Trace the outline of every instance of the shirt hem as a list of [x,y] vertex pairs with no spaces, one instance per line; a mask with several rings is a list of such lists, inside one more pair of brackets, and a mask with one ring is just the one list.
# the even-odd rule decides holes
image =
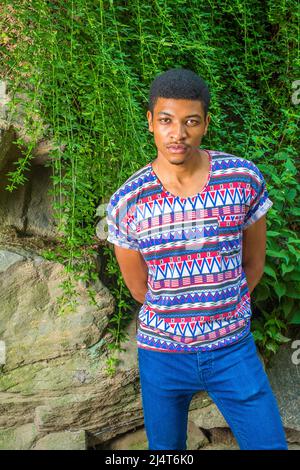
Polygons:
[[[251,323],[249,318],[243,330],[237,336],[233,341],[227,341],[224,339],[225,343],[218,346],[213,346],[216,342],[211,344],[208,346],[196,346],[188,348],[183,347],[180,349],[176,349],[176,345],[179,348],[176,344],[170,348],[162,348],[154,345],[152,346],[146,344],[142,342],[137,338],[138,334],[136,335],[137,345],[138,348],[149,350],[156,352],[176,353],[181,354],[188,354],[205,351],[211,351],[223,348],[237,343],[242,340],[250,334],[250,327]],[[222,336],[218,341],[222,341]],[[160,341],[164,341],[163,337]]]

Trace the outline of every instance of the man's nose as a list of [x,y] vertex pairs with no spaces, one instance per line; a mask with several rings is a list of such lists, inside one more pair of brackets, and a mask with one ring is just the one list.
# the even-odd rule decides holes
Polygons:
[[173,129],[172,127],[171,135],[174,140],[179,140],[186,137],[187,133],[186,132],[186,128],[184,124],[178,123],[179,124],[174,124]]

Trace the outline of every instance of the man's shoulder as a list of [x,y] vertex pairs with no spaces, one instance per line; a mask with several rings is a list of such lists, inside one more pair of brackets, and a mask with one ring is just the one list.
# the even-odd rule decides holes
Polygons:
[[221,165],[223,161],[225,167],[226,163],[227,165],[238,166],[246,166],[246,167],[254,165],[254,163],[250,160],[243,157],[242,156],[223,151],[214,151],[214,150],[210,152],[212,152],[214,157],[214,161],[218,162]]
[[149,163],[148,163],[136,171],[121,184],[113,193],[110,198],[110,203],[116,204],[120,201],[127,202],[131,201],[132,203],[136,199],[143,188],[147,184],[149,177],[151,174],[151,169]]
[[246,175],[256,178],[262,178],[261,172],[256,164],[251,160],[244,157],[226,152],[220,151],[212,151],[213,155],[214,165],[215,169],[220,170],[230,170],[230,169],[234,172],[242,172]]

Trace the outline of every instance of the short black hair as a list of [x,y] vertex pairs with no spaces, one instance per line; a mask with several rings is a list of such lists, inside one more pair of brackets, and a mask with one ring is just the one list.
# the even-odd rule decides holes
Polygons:
[[180,68],[173,68],[175,69],[170,69],[157,76],[153,81],[150,86],[148,108],[153,117],[153,113],[156,102],[159,97],[166,98],[193,100],[198,100],[202,102],[204,109],[204,116],[206,117],[208,112],[210,100],[210,95],[208,87],[204,80],[194,72],[188,69]]

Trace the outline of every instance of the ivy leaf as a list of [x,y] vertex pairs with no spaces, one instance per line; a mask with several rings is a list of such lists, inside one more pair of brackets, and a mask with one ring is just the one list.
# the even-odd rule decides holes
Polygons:
[[264,272],[275,279],[277,282],[277,278],[276,273],[273,268],[272,268],[268,265],[266,264],[264,268]]
[[266,349],[273,352],[274,353],[276,353],[278,349],[278,345],[275,343],[271,341],[268,341],[266,345]]
[[277,283],[274,285],[274,289],[277,294],[279,298],[280,300],[282,296],[286,294],[286,285],[283,283]]
[[266,285],[262,283],[259,283],[256,288],[255,291],[255,299],[258,301],[262,301],[268,299],[270,295],[269,287]]
[[275,251],[276,250],[267,249],[266,254],[269,256],[276,258],[281,258],[286,260],[286,263],[290,262],[289,261],[289,257],[287,253],[283,252]]
[[273,335],[273,339],[274,339],[281,343],[286,343],[292,340],[290,339],[292,338],[289,338],[283,335],[279,332],[277,332]]
[[283,275],[292,271],[296,268],[295,267],[294,265],[288,265],[284,263],[281,266],[281,271]]
[[283,302],[282,307],[284,314],[285,318],[287,319],[291,313],[294,305],[294,299],[288,298],[290,297],[285,297],[284,301]]
[[279,232],[270,230],[267,230],[267,237],[277,237],[281,235]]
[[295,324],[300,325],[300,310],[298,310],[292,317],[290,320],[290,322],[291,324]]

